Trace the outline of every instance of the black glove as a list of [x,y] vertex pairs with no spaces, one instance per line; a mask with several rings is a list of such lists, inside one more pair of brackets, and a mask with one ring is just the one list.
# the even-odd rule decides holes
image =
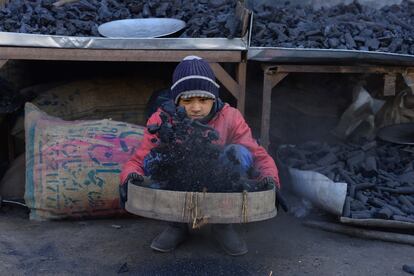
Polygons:
[[261,181],[265,188],[271,189],[274,187],[275,187],[276,197],[276,207],[279,209],[280,206],[285,212],[288,212],[289,208],[287,203],[283,196],[282,195],[280,190],[276,183],[272,177],[264,177]]
[[120,200],[120,204],[121,208],[125,208],[125,203],[127,200],[128,187],[128,183],[130,182],[137,185],[138,184],[141,182],[145,181],[144,180],[143,176],[142,176],[137,173],[130,173],[127,177],[125,181],[119,187]]

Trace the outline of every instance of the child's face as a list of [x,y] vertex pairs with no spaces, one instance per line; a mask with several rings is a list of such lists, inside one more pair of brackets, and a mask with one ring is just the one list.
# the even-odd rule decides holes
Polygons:
[[189,118],[197,120],[199,120],[207,116],[210,112],[212,108],[214,103],[214,99],[201,97],[193,97],[191,98],[180,98],[179,102],[179,106],[180,106],[184,107]]

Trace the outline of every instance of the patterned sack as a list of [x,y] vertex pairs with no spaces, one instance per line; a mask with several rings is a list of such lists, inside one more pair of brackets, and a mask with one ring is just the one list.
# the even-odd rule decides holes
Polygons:
[[119,206],[119,195],[118,191],[119,177],[123,164],[133,155],[143,136],[144,127],[110,120],[66,121],[46,114],[30,103],[25,104],[26,170],[25,200],[27,205],[31,209],[30,219],[39,220],[108,216],[123,213]]

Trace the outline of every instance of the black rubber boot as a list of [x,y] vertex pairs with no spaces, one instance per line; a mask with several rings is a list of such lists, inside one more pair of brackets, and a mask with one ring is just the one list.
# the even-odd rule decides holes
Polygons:
[[238,256],[246,254],[248,251],[247,246],[245,242],[234,229],[231,224],[212,224],[212,233],[213,235],[219,243],[223,250],[228,254],[232,256]]
[[161,252],[170,252],[173,250],[188,237],[188,227],[186,223],[170,223],[164,231],[155,238],[152,242],[150,247],[155,250]]

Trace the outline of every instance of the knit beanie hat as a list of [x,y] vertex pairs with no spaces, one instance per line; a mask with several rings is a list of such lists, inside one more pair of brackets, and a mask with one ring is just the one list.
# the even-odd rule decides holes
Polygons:
[[172,98],[177,105],[180,98],[202,97],[216,99],[219,95],[219,86],[216,82],[215,76],[213,71],[207,62],[198,56],[186,56],[177,66],[173,74],[173,84],[171,87]]

